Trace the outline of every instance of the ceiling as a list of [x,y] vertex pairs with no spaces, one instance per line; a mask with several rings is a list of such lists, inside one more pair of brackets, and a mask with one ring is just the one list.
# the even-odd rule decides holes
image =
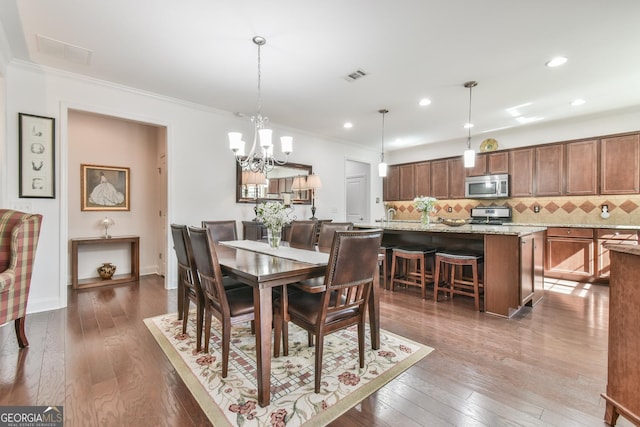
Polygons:
[[[257,110],[257,47],[251,41],[256,34],[268,39],[262,50],[262,112],[275,124],[304,130],[327,138],[379,149],[382,136],[380,108],[386,108],[384,139],[387,149],[454,140],[466,141],[470,91],[462,83],[474,79],[480,84],[473,89],[472,114],[474,144],[500,129],[528,126],[519,121],[536,118],[542,123],[600,114],[640,106],[640,0],[396,0],[329,0],[319,1],[291,0],[265,1],[165,0],[143,1],[119,0],[1,0],[0,17],[12,58],[76,73],[248,116]],[[567,56],[569,62],[558,68],[545,68],[545,62],[557,55]],[[345,77],[358,69],[367,72],[366,76],[350,83]],[[424,96],[433,102],[422,108],[417,103]],[[587,101],[583,106],[570,106],[577,97]],[[48,38],[71,45],[62,50]],[[342,126],[347,120],[354,124],[350,130]]]

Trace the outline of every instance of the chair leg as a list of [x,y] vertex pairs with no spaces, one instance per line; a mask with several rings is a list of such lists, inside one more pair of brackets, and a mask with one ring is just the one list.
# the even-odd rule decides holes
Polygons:
[[420,272],[421,288],[421,298],[424,299],[426,298],[426,282],[425,271],[426,267],[425,258],[424,256],[419,260],[418,261],[418,267],[420,268],[421,274]]
[[315,387],[314,389],[315,393],[319,393],[320,389],[322,369],[323,345],[324,337],[322,333],[318,333],[316,337],[315,362]]
[[209,352],[209,345],[211,330],[211,321],[212,313],[208,310],[205,307],[204,331],[204,352],[207,353]]
[[183,298],[183,307],[182,309],[183,313],[182,322],[182,334],[186,334],[188,319],[189,309],[190,305],[190,301],[189,297],[185,294]]
[[197,307],[196,327],[197,329],[196,334],[197,338],[197,342],[196,351],[199,352],[202,350],[201,340],[202,341],[203,322],[204,314],[204,308],[202,303],[199,303]]
[[390,277],[390,287],[391,291],[395,291],[395,279],[396,261],[396,257],[395,252],[392,256],[392,261]]
[[435,262],[434,283],[434,302],[438,302],[438,296],[440,285],[440,270],[441,264],[440,260],[436,258]]
[[359,365],[361,369],[364,368],[365,356],[365,330],[364,317],[363,315],[358,325],[358,335],[359,357]]
[[479,287],[478,272],[478,268],[477,263],[473,263],[472,266],[473,283],[474,293],[475,307],[476,311],[480,311],[480,302]]
[[223,321],[222,330],[222,378],[227,378],[228,370],[230,347],[231,323],[227,324]]
[[26,316],[21,317],[17,319],[16,318],[14,323],[17,340],[20,348],[26,348],[29,344],[25,332],[25,320]]

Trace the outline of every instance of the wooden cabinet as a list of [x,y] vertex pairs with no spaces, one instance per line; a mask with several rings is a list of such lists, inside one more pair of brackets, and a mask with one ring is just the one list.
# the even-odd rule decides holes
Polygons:
[[384,180],[383,185],[383,199],[386,201],[395,201],[400,200],[399,196],[400,180],[399,166],[393,165],[388,167],[387,176]]
[[535,194],[538,196],[559,196],[563,194],[564,160],[564,146],[561,144],[556,144],[535,148]]
[[590,228],[550,227],[547,231],[546,254],[546,261],[545,274],[548,276],[568,279],[573,280],[580,280],[594,276],[594,263],[595,259],[594,240],[594,230]]
[[479,176],[491,174],[509,174],[509,151],[500,151],[500,152],[480,154],[476,156],[476,162],[474,168],[466,168],[466,175],[470,177],[473,176]]
[[407,165],[401,165],[399,168],[399,200],[413,200],[415,197],[415,191],[414,187],[415,181],[414,164]]
[[534,160],[534,149],[530,148],[525,149],[519,149],[510,151],[509,166],[509,172],[511,177],[510,184],[510,197],[529,197],[533,196],[533,182]]
[[520,238],[520,305],[534,305],[542,299],[544,292],[544,232],[538,232]]
[[640,312],[638,308],[640,304],[640,255],[636,252],[628,252],[612,246],[612,256],[609,307],[608,338],[608,363],[606,392],[602,396],[606,401],[604,421],[611,425],[615,425],[619,413],[636,425],[640,425],[640,326]]
[[427,196],[431,195],[431,166],[430,162],[423,162],[415,164],[414,176],[415,174],[415,182],[414,187],[416,196]]
[[459,158],[448,159],[448,176],[449,198],[454,199],[465,198],[465,171],[463,159],[460,156]]
[[616,244],[637,246],[638,242],[638,231],[634,230],[608,229],[601,229],[596,230],[597,240],[597,256],[596,260],[597,264],[597,274],[598,278],[608,278],[610,274],[610,251],[606,246],[610,244]]
[[640,135],[634,133],[634,135],[606,138],[601,140],[601,149],[600,166],[601,170],[600,191],[601,194],[631,194],[639,192],[640,180],[640,168],[639,164],[640,146]]
[[431,187],[430,196],[440,199],[447,199],[449,195],[448,170],[448,161],[446,160],[441,160],[431,161]]
[[565,195],[598,195],[598,140],[590,140],[571,143],[566,143]]

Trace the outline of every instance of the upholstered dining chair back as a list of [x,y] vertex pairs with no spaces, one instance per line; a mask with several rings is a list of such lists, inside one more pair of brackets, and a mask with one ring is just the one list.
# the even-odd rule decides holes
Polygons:
[[237,234],[236,221],[234,220],[228,220],[212,221],[202,220],[202,228],[207,229],[212,238],[214,243],[217,243],[221,241],[225,241],[238,240]]
[[201,345],[204,305],[204,299],[200,281],[196,266],[191,242],[187,227],[187,225],[171,224],[171,229],[178,266],[178,289],[181,294],[182,303],[179,308],[183,322],[182,331],[185,335],[187,326],[190,302],[193,301],[196,306],[196,321],[197,351],[200,351]]
[[320,228],[318,240],[318,247],[323,248],[331,248],[335,232],[338,231],[347,231],[353,229],[353,223],[349,222],[340,223],[328,222],[324,222],[320,224]]
[[195,261],[197,269],[200,275],[200,279],[204,296],[214,303],[215,308],[222,312],[226,308],[228,311],[228,306],[224,289],[223,277],[212,238],[205,228],[189,227],[189,231],[193,248]]
[[292,221],[289,236],[289,243],[293,245],[308,246],[312,246],[315,242],[316,236],[316,232],[317,222],[310,220],[302,220],[298,221]]
[[13,210],[0,209],[0,326],[14,319],[17,339],[21,349],[29,345],[24,331],[26,310],[29,293],[34,262],[42,221],[42,215],[25,213]]

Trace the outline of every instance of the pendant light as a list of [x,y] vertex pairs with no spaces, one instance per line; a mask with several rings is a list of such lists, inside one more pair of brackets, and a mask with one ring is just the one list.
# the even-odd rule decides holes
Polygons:
[[469,81],[464,83],[464,87],[469,89],[469,113],[468,122],[465,127],[468,129],[467,148],[464,153],[464,168],[470,168],[475,166],[475,151],[471,147],[471,129],[473,125],[471,121],[471,110],[472,92],[472,88],[479,84],[475,81]]
[[378,166],[379,177],[387,177],[387,165],[384,160],[384,124],[385,114],[389,112],[387,109],[380,109],[378,112],[382,114],[382,127],[381,150],[381,161]]

